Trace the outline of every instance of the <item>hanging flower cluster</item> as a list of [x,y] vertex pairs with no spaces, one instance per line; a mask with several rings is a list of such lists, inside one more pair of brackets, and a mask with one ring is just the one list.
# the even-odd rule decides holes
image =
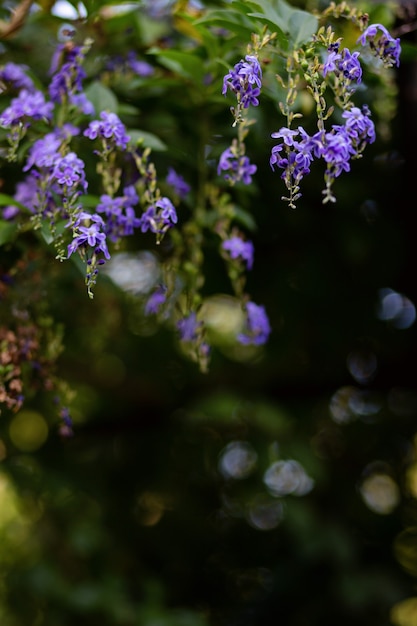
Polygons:
[[[310,137],[302,126],[291,130],[292,115],[287,115],[288,124],[271,134],[272,138],[281,140],[271,150],[270,164],[272,169],[282,170],[281,176],[290,194],[282,199],[288,201],[290,207],[295,208],[297,200],[301,197],[300,183],[304,176],[310,173],[312,161],[322,159],[325,165],[324,179],[323,202],[335,202],[336,198],[332,190],[335,179],[351,169],[351,161],[360,157],[367,146],[375,141],[375,127],[370,117],[371,113],[367,104],[360,108],[354,105],[352,97],[357,87],[361,82],[363,73],[360,61],[360,51],[351,52],[347,47],[340,50],[340,41],[333,42],[333,33],[319,32],[315,42],[319,47],[327,42],[327,54],[323,62],[316,55],[304,71],[304,77],[307,87],[313,96],[317,105],[318,131]],[[379,58],[385,67],[398,66],[401,48],[399,39],[392,38],[385,27],[378,23],[367,27],[356,43],[364,46],[368,46],[373,55]],[[340,115],[343,123],[333,124],[327,130],[324,123],[334,112],[334,107],[328,107],[324,95],[328,87],[332,90],[336,102],[341,108]]]
[[[301,196],[300,185],[317,160],[324,164],[323,202],[335,202],[334,183],[377,137],[369,106],[353,102],[364,75],[364,64],[371,58],[387,68],[398,67],[401,50],[399,39],[394,39],[382,24],[367,24],[367,16],[354,8],[348,13],[344,2],[338,7],[332,3],[322,16],[349,17],[359,30],[356,50],[344,47],[332,28],[318,27],[303,39],[281,47],[283,33],[274,32],[270,19],[268,25],[254,33],[244,55],[224,74],[219,91],[226,98],[232,98],[232,138],[223,146],[210,180],[205,171],[201,188],[194,196],[192,187],[170,163],[165,180],[159,178],[148,146],[126,127],[123,116],[115,105],[108,108],[90,100],[85,84],[88,78],[85,66],[93,41],[75,44],[75,30],[62,31],[50,64],[47,86],[40,89],[41,81],[33,79],[27,66],[8,61],[0,69],[3,107],[0,113],[0,127],[6,148],[1,152],[9,163],[21,162],[22,176],[8,205],[3,208],[3,219],[23,230],[32,229],[55,248],[57,259],[83,261],[87,291],[92,298],[101,268],[111,260],[113,252],[134,236],[150,237],[158,245],[168,237],[167,253],[158,282],[148,294],[143,312],[171,325],[187,355],[206,372],[211,350],[203,297],[205,244],[215,238],[219,255],[224,261],[235,301],[240,305],[241,321],[233,336],[240,349],[256,350],[267,342],[272,330],[265,307],[254,302],[246,287],[246,274],[254,268],[254,244],[234,218],[232,195],[256,184],[259,164],[251,163],[247,139],[261,105],[264,81],[271,81],[270,59],[281,57],[280,72],[272,76],[285,89],[286,99],[276,104],[284,120],[270,136],[276,141],[265,161],[279,174],[288,192],[284,199],[293,208]],[[103,56],[102,67],[92,79],[141,82],[154,77],[155,69],[132,51],[113,57]],[[318,130],[309,133],[297,108],[297,95],[305,89],[314,101]],[[244,3],[238,3],[238,11],[245,11]]]

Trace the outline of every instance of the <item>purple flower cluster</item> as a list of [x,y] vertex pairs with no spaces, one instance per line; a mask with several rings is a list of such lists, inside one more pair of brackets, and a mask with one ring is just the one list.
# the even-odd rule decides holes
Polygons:
[[[76,200],[80,194],[86,192],[88,185],[85,175],[85,164],[74,152],[64,148],[66,138],[77,132],[73,127],[69,126],[51,131],[33,143],[22,171],[30,171],[30,174],[22,184],[21,191],[25,201],[21,200],[30,210],[45,215],[50,215],[57,211],[63,211],[64,201]],[[61,216],[64,220],[69,217],[64,211]]]
[[221,154],[218,165],[217,170],[218,175],[223,174],[225,180],[232,184],[239,182],[243,182],[243,184],[248,185],[252,183],[252,175],[257,171],[257,165],[251,164],[248,157],[244,155],[239,156],[233,146],[228,148]]
[[84,192],[86,192],[88,184],[86,180],[84,170],[85,166],[83,161],[73,152],[69,152],[64,156],[60,156],[55,163],[52,170],[51,175],[52,180],[56,180],[58,184],[64,186],[68,191],[68,188],[76,189],[77,187],[81,187]]
[[162,197],[153,204],[149,206],[147,210],[141,216],[139,225],[143,233],[150,231],[158,235],[163,235],[170,228],[177,223],[178,219],[175,207],[167,197]]
[[267,342],[271,331],[269,320],[264,307],[251,302],[246,303],[246,319],[245,330],[237,336],[239,342],[245,345],[261,345]]
[[241,60],[224,76],[222,92],[224,96],[229,89],[237,95],[238,103],[244,108],[248,108],[250,105],[257,106],[259,103],[258,97],[260,94],[262,83],[262,70],[256,56],[250,55],[246,55],[245,60]]
[[103,231],[105,224],[101,216],[81,211],[78,216],[75,222],[72,226],[74,235],[72,242],[68,245],[68,257],[77,250],[82,249],[92,248],[96,255],[102,253],[107,260],[110,256],[107,246],[105,233]]
[[246,266],[248,270],[251,270],[253,266],[254,248],[252,241],[244,241],[241,237],[237,236],[233,236],[226,240],[222,244],[222,248],[229,253],[231,259],[235,259],[239,258],[246,262]]
[[93,120],[83,134],[90,139],[93,140],[99,137],[103,139],[107,146],[111,147],[113,145],[122,150],[125,150],[130,139],[126,132],[125,126],[124,125],[116,114],[112,112],[102,111],[100,114],[100,120]]
[[323,76],[326,76],[329,72],[333,72],[337,75],[343,75],[344,78],[350,81],[353,81],[359,84],[362,78],[362,68],[358,58],[360,53],[356,51],[352,55],[346,47],[340,54],[339,49],[339,44],[333,44],[328,51],[329,53],[326,61],[323,67]]
[[362,110],[357,107],[353,107],[342,114],[346,121],[344,125],[333,125],[329,132],[319,131],[310,137],[301,126],[296,131],[284,127],[270,136],[283,140],[272,148],[270,162],[272,170],[276,166],[283,169],[282,177],[289,187],[298,185],[304,175],[310,173],[310,166],[313,160],[322,158],[326,164],[326,176],[332,179],[337,177],[344,171],[349,171],[351,158],[359,156],[366,146],[375,140],[375,130],[368,107],[364,106]]
[[17,97],[12,99],[10,106],[5,109],[0,116],[0,126],[7,128],[11,128],[19,124],[27,128],[30,124],[31,120],[51,120],[54,106],[52,102],[46,102],[43,93],[37,90],[29,90],[25,88],[21,89]]
[[[25,178],[17,184],[13,203],[3,209],[3,218],[24,220],[23,207],[28,211],[34,229],[44,225],[57,250],[57,258],[64,259],[78,253],[86,265],[86,284],[91,298],[99,267],[110,257],[108,243],[117,244],[121,238],[134,234],[135,229],[156,233],[157,244],[163,236],[178,220],[176,210],[169,197],[162,197],[157,186],[157,175],[153,164],[147,165],[129,144],[130,139],[125,126],[115,113],[102,110],[96,120],[91,118],[95,111],[84,93],[83,82],[86,76],[83,65],[89,45],[77,46],[72,41],[73,33],[63,36],[60,30],[60,41],[53,56],[50,69],[50,81],[45,93],[36,88],[25,66],[8,62],[0,68],[0,80],[6,89],[7,105],[0,113],[0,126],[10,130],[7,136],[9,144],[8,161],[16,160],[19,144],[34,122],[45,122],[36,126],[34,135],[28,137],[28,148],[23,168]],[[84,209],[82,199],[88,188],[84,162],[73,148],[73,138],[82,133],[88,140],[101,142],[95,153],[100,159],[97,169],[103,183],[103,191],[91,213]],[[124,68],[141,76],[150,76],[154,68],[140,60],[134,52],[129,52],[123,60]],[[183,199],[191,188],[173,168],[169,168],[166,182],[173,190],[177,199]],[[131,164],[135,164],[139,175],[133,174],[128,181],[137,181],[133,185],[125,180],[118,161],[110,156],[117,151],[122,151]],[[80,117],[80,112],[91,117],[83,131],[70,122]],[[148,310],[154,310],[162,304],[165,294],[155,293]],[[141,216],[135,213],[141,202]]]
[[134,207],[140,201],[134,186],[130,185],[123,189],[123,196],[112,197],[108,194],[104,194],[100,197],[100,201],[96,208],[97,212],[105,215],[105,232],[110,241],[117,242],[121,237],[132,235],[135,228],[141,227],[141,221],[136,215]]
[[83,92],[83,81],[86,75],[82,65],[84,58],[83,48],[70,44],[60,44],[57,48],[52,61],[51,68],[52,79],[49,85],[49,95],[52,102],[59,104],[67,102],[74,106],[85,114],[90,115],[94,113],[94,107]]
[[379,24],[374,24],[367,27],[366,29],[359,38],[357,42],[365,46],[368,44],[374,55],[383,61],[384,65],[390,67],[394,65],[398,67],[400,62],[401,47],[399,38],[394,39],[383,25]]
[[35,91],[35,89],[33,81],[26,73],[28,69],[26,66],[13,63],[14,62],[7,62],[0,70],[0,80],[7,86],[15,90],[25,89],[28,92]]

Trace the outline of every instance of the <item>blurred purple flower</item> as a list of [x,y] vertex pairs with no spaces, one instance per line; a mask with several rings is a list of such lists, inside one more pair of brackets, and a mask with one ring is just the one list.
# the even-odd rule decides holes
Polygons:
[[148,299],[145,306],[145,315],[153,314],[157,314],[161,306],[165,303],[166,299],[166,295],[167,289],[165,285],[158,285],[155,290]]
[[[55,103],[61,104],[67,99],[73,105],[80,109],[84,114],[89,115],[94,113],[94,108],[83,92],[83,79],[87,76],[82,66],[84,59],[84,54],[80,46],[75,46],[69,49],[60,43],[51,65],[51,72],[53,75],[49,87],[49,93],[51,101]],[[64,56],[64,63],[59,67],[60,58]]]
[[7,62],[0,70],[0,80],[16,89],[25,89],[29,92],[35,89],[33,81],[26,73],[28,66],[16,64],[12,62]]
[[236,340],[245,345],[253,344],[258,345],[262,345],[268,340],[271,330],[267,314],[264,307],[251,302],[246,303],[246,325],[245,332],[238,335]]
[[241,258],[246,262],[247,268],[248,270],[252,269],[253,263],[254,247],[251,241],[243,241],[239,236],[234,236],[229,239],[225,240],[222,244],[222,248],[227,251],[232,259]]
[[96,120],[92,121],[84,132],[85,136],[93,140],[99,137],[112,140],[117,147],[123,150],[127,147],[130,137],[126,134],[126,130],[124,125],[116,114],[111,112],[102,111],[100,114],[100,120],[102,121]]
[[197,339],[198,334],[198,330],[202,323],[197,321],[197,317],[194,311],[187,316],[181,319],[177,323],[177,328],[179,332],[181,341],[189,342]]
[[16,98],[12,99],[10,106],[6,108],[0,116],[0,125],[6,128],[9,128],[15,125],[22,124],[26,127],[30,125],[29,119],[39,120],[44,119],[48,120],[51,119],[54,105],[50,102],[46,102],[43,94],[39,91],[29,91],[26,89],[22,89]]
[[190,186],[186,182],[183,177],[176,172],[172,167],[168,167],[168,173],[166,179],[167,184],[171,186],[180,199],[184,199],[190,191]]
[[239,182],[243,182],[246,186],[252,182],[252,176],[257,170],[257,166],[250,163],[248,156],[243,156],[237,157],[233,149],[229,147],[221,154],[218,165],[217,172],[219,176],[223,173],[224,179],[232,184]]
[[51,168],[61,157],[59,151],[62,141],[55,132],[45,134],[43,138],[36,140],[33,144],[29,152],[25,166],[23,167],[23,171],[27,171],[34,166],[41,168]]

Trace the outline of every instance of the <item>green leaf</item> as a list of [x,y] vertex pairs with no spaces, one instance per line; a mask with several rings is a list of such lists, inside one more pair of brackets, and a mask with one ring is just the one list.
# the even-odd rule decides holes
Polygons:
[[318,27],[318,19],[313,15],[301,10],[295,10],[291,16],[290,21],[290,36],[292,40],[294,48],[297,48],[310,40],[317,31]]
[[26,207],[14,199],[13,197],[6,194],[1,194],[0,192],[0,206],[6,206],[11,205],[16,206],[23,210],[27,211]]
[[155,135],[151,133],[137,129],[128,129],[128,134],[130,137],[130,143],[134,145],[138,142],[142,141],[145,146],[150,148],[156,151],[167,151],[167,145],[160,139]]
[[164,50],[157,48],[151,48],[148,54],[154,54],[157,56],[160,63],[169,69],[183,77],[189,79],[191,79],[202,84],[205,72],[205,68],[201,59],[189,52],[185,52],[176,50]]
[[12,241],[17,231],[18,227],[16,223],[4,220],[0,220],[0,246]]
[[313,14],[299,9],[294,9],[283,0],[256,0],[255,4],[263,11],[259,12],[249,13],[250,16],[265,21],[271,25],[278,29],[278,35],[281,33],[289,36],[291,47],[297,48],[307,42],[317,30],[318,26],[318,20]]
[[116,114],[118,110],[118,101],[114,93],[108,88],[98,81],[93,81],[85,90],[86,96],[94,107],[97,116],[101,111],[108,111]]
[[93,195],[89,194],[85,194],[80,197],[81,205],[82,203],[83,208],[95,208],[100,201],[98,196]]
[[241,38],[244,43],[250,41],[251,35],[253,33],[255,25],[253,23],[247,16],[229,9],[227,11],[217,10],[209,10],[203,17],[196,20],[195,24],[200,25],[200,24],[216,26],[226,30]]

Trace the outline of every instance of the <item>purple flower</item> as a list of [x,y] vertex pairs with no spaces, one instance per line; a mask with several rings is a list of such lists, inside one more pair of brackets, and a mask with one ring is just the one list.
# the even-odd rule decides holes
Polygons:
[[346,131],[345,127],[341,126],[338,127],[334,126],[332,131],[324,134],[320,131],[313,136],[312,140],[316,142],[317,152],[319,156],[323,158],[327,165],[327,173],[332,172],[332,177],[337,177],[344,171],[350,171],[350,158],[355,154],[355,150]]
[[163,234],[178,221],[177,214],[174,206],[168,198],[163,197],[150,206],[142,215],[140,219],[140,227],[143,234],[149,230],[156,234]]
[[59,152],[62,141],[55,132],[45,134],[44,137],[35,141],[30,150],[25,166],[23,167],[23,171],[27,171],[34,166],[41,168],[51,168],[61,157]]
[[222,243],[222,248],[227,251],[232,259],[241,258],[246,262],[247,268],[248,270],[252,269],[253,263],[254,248],[251,241],[243,241],[240,237],[236,236],[232,236],[230,239],[226,240]]
[[119,224],[122,228],[122,235],[127,236],[134,234],[134,228],[139,228],[141,225],[141,220],[137,217],[135,212],[133,208],[128,205],[125,209],[125,215],[122,215],[119,219]]
[[177,194],[180,199],[184,199],[190,191],[190,186],[185,182],[184,178],[180,175],[171,167],[168,167],[168,174],[166,180],[167,184],[171,186],[174,190],[175,194]]
[[338,67],[339,71],[343,73],[344,76],[350,80],[354,80],[355,82],[360,83],[362,76],[362,69],[360,63],[358,59],[360,53],[356,51],[352,55],[346,47],[342,52],[342,58],[338,63]]
[[119,148],[123,150],[127,147],[130,137],[126,134],[126,130],[124,125],[116,114],[111,112],[102,111],[100,114],[101,121],[97,120],[92,121],[84,132],[84,135],[92,140],[101,137],[105,139],[110,140]]
[[344,77],[357,83],[361,83],[362,73],[362,69],[358,59],[359,55],[359,52],[350,53],[350,51],[345,47],[341,53],[330,48],[327,60],[326,61],[323,66],[323,76],[326,76],[330,72],[341,73]]
[[132,235],[135,228],[141,227],[141,220],[136,215],[133,205],[136,205],[139,199],[133,186],[126,186],[123,191],[123,196],[111,197],[110,195],[104,194],[100,197],[100,201],[96,208],[96,212],[105,214],[106,220],[105,232],[111,241],[116,242],[120,237]]
[[154,68],[148,63],[142,60],[138,59],[136,54],[134,51],[130,51],[127,56],[126,63],[129,69],[130,69],[136,74],[141,77],[148,77],[154,74]]
[[179,332],[181,341],[189,342],[197,339],[198,334],[198,330],[202,323],[197,321],[197,317],[195,312],[191,312],[188,316],[181,319],[177,322],[177,328]]
[[268,339],[271,330],[267,314],[264,307],[251,302],[246,303],[246,325],[245,332],[238,335],[236,340],[245,345],[253,344],[258,345],[264,344]]
[[4,220],[11,220],[15,218],[20,212],[20,210],[18,206],[14,205],[8,205],[3,208],[2,212],[2,216]]
[[104,194],[100,196],[100,201],[95,210],[99,213],[104,213],[107,217],[120,216],[123,206],[123,197],[112,197],[108,194]]
[[257,166],[250,163],[248,156],[236,156],[235,151],[229,147],[221,154],[218,165],[217,172],[219,176],[224,172],[224,179],[232,184],[239,182],[243,182],[246,186],[252,182],[252,176],[257,170]]
[[115,72],[119,71],[122,72],[130,71],[141,77],[148,77],[153,75],[155,71],[153,66],[145,61],[138,59],[137,55],[135,51],[129,51],[126,57],[119,55],[113,57],[106,62],[106,71]]
[[258,60],[255,56],[247,55],[244,60],[240,60],[224,77],[223,82],[222,94],[225,95],[228,89],[237,94],[238,101],[247,109],[250,105],[257,106],[259,102],[258,98],[262,84],[262,70]]
[[323,66],[323,76],[326,77],[326,75],[330,72],[334,72],[336,71],[338,67],[337,62],[340,61],[341,57],[340,53],[336,50],[332,49],[329,53],[325,62]]
[[[24,180],[17,183],[14,195],[15,200],[26,207],[30,211],[34,213],[36,211],[36,207],[39,189],[38,186],[38,177],[30,173]],[[11,205],[4,208],[3,213],[3,219],[13,219],[21,210],[15,205]]]
[[[310,173],[310,165],[313,160],[313,152],[314,144],[311,138],[301,126],[297,130],[293,130],[283,127],[277,132],[271,134],[271,137],[283,139],[283,142],[273,147],[271,151],[270,164],[272,171],[275,165],[285,170],[282,175],[283,179],[287,175],[292,178],[298,183],[304,175]],[[301,135],[301,140],[297,140],[298,136]]]
[[166,300],[166,294],[167,290],[166,286],[162,285],[158,285],[158,286],[149,298],[145,306],[145,315],[154,314],[158,314],[159,310]]
[[[71,255],[71,254],[81,247],[93,247],[96,254],[103,253],[106,259],[110,258],[106,242],[106,235],[100,230],[104,227],[104,223],[101,217],[95,214],[91,215],[82,211],[74,225],[74,231],[75,235],[68,247],[68,259]],[[81,225],[81,222],[87,222],[87,225]]]
[[281,127],[280,130],[271,134],[271,138],[279,138],[283,139],[283,143],[289,147],[293,146],[294,142],[294,137],[298,136],[300,130],[292,130],[286,127]]
[[[60,44],[54,57],[51,68],[52,78],[49,87],[49,94],[52,102],[60,104],[67,100],[73,105],[80,109],[84,113],[89,115],[94,113],[94,107],[88,100],[83,92],[83,79],[87,76],[82,66],[84,59],[84,54],[82,50],[79,46],[75,46],[69,49],[62,44]],[[65,61],[59,69],[58,68],[61,55],[65,55]]]
[[19,65],[12,62],[8,62],[1,68],[0,73],[0,80],[18,90],[25,89],[30,92],[30,91],[34,91],[34,84],[31,78],[27,76],[26,71],[28,70],[27,66],[23,65]]
[[81,185],[86,192],[87,186],[87,182],[85,178],[84,168],[85,166],[83,161],[73,152],[69,152],[69,153],[57,160],[52,172],[52,176],[60,185],[64,185],[67,187],[71,187]]
[[366,28],[366,29],[358,39],[356,43],[361,43],[364,47],[368,44],[373,54],[382,60],[384,64],[388,67],[395,65],[398,67],[400,63],[401,46],[399,38],[394,39],[383,25],[379,24],[372,24]]
[[362,110],[357,107],[353,107],[342,114],[342,117],[346,119],[345,126],[347,135],[349,136],[352,142],[357,149],[361,148],[362,149],[366,144],[374,142],[376,138],[375,131],[375,127],[370,117],[370,112],[368,107],[365,104]]
[[25,126],[29,126],[29,119],[39,120],[44,119],[48,120],[52,118],[53,103],[46,101],[41,91],[29,91],[26,89],[22,89],[16,98],[12,99],[10,106],[6,108],[0,116],[0,125],[7,129],[20,123]]

